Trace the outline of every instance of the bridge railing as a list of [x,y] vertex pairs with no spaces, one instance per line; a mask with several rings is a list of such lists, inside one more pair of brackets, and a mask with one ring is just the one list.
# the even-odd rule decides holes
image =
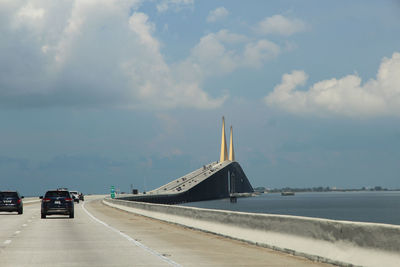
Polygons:
[[131,212],[161,220],[240,240],[266,247],[309,258],[313,260],[331,263],[341,266],[399,266],[400,258],[400,226],[383,224],[341,221],[294,216],[262,214],[215,210],[187,207],[118,200],[105,199],[104,202],[108,205]]
[[172,181],[167,184],[160,187],[154,190],[150,191],[150,193],[163,193],[167,191],[171,191],[175,190],[183,185],[193,181],[194,180],[200,178],[198,177],[204,175],[205,172],[210,171],[214,167],[217,162],[213,162],[211,163],[203,166],[203,167],[196,170],[184,176],[178,178]]

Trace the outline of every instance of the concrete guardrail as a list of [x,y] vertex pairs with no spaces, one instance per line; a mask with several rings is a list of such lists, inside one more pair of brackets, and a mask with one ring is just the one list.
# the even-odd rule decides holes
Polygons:
[[138,202],[105,198],[102,203],[123,210],[153,218],[169,222],[239,240],[308,258],[312,260],[330,263],[341,266],[377,266],[396,267],[400,266],[400,226],[385,224],[353,222],[294,216],[251,213],[216,210]]

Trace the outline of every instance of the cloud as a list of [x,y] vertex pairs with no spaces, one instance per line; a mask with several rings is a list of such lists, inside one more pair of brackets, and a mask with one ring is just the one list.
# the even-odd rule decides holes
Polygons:
[[[216,88],[214,92],[206,92],[202,87],[206,79],[213,76],[227,75],[241,68],[259,68],[267,61],[279,55],[282,49],[270,40],[253,38],[223,29],[217,32],[204,35],[190,51],[188,57],[178,62],[167,62],[162,53],[162,45],[157,38],[157,26],[147,14],[139,11],[143,0],[106,0],[68,1],[57,3],[45,0],[40,1],[28,0],[26,1],[0,1],[0,33],[2,37],[0,44],[0,108],[61,107],[106,107],[136,109],[163,109],[184,108],[211,109],[220,107],[228,97],[228,93],[220,93],[222,88]],[[193,1],[160,1],[161,9],[178,8],[191,5]]]
[[263,20],[256,26],[255,31],[260,34],[264,35],[271,34],[275,34],[287,36],[291,35],[295,33],[304,31],[306,28],[306,24],[302,20],[294,18],[288,18],[281,15],[275,15],[271,17],[268,17]]
[[191,61],[201,66],[200,69],[212,75],[212,73],[220,73],[224,74],[232,72],[236,68],[238,60],[238,56],[235,50],[230,50],[226,48],[223,42],[218,34],[211,33],[201,38],[200,42],[192,49],[190,57]]
[[173,11],[178,12],[183,9],[186,8],[193,8],[194,4],[194,0],[163,0],[158,4],[156,5],[157,11],[161,13],[172,9]]
[[264,98],[265,103],[270,106],[284,110],[295,114],[334,115],[353,117],[394,116],[399,116],[400,112],[400,53],[394,52],[391,58],[383,58],[377,74],[376,79],[371,79],[363,84],[359,75],[348,75],[339,79],[335,78],[318,82],[314,84],[306,91],[295,90],[297,87],[306,83],[308,77],[304,71],[294,71],[288,74],[283,75],[281,84],[277,85],[271,93]]
[[[220,106],[227,97],[211,98],[201,87],[202,79],[176,79],[174,66],[167,64],[161,52],[160,43],[155,36],[156,27],[147,14],[137,11],[143,1],[139,0],[118,1],[114,0],[84,1],[67,1],[57,5],[52,1],[31,1],[12,1],[0,2],[0,33],[2,37],[0,44],[0,107],[19,108],[23,107],[76,106],[84,107],[91,106],[106,106],[126,108],[163,109],[183,107],[206,109]],[[168,7],[175,6],[188,5],[194,1],[163,1]]]
[[242,35],[232,33],[227,30],[221,30],[221,31],[204,35],[191,51],[190,56],[178,65],[175,70],[179,80],[189,79],[194,80],[203,80],[207,77],[226,75],[240,68],[259,68],[267,61],[277,56],[280,52],[280,47],[274,43],[270,41],[262,39],[263,40],[254,41]]
[[232,33],[229,31],[225,29],[223,29],[221,30],[215,34],[216,39],[224,43],[233,44],[241,43],[249,41],[249,39],[247,36],[239,34]]
[[258,68],[262,66],[264,62],[275,57],[279,55],[281,50],[279,46],[272,42],[267,40],[260,40],[255,43],[251,43],[247,44],[244,53],[244,63],[250,66]]
[[45,12],[46,11],[42,8],[36,8],[30,3],[28,3],[28,4],[19,9],[18,13],[15,15],[19,18],[23,19],[34,20],[41,19],[43,16]]
[[210,23],[215,22],[219,20],[225,19],[229,14],[229,11],[224,7],[219,7],[214,10],[210,11],[208,16],[206,20]]

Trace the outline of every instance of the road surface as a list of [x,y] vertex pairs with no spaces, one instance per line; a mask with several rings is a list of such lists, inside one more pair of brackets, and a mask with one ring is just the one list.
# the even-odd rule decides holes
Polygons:
[[325,264],[312,262],[308,260],[241,242],[163,222],[124,212],[103,205],[98,198],[75,204],[75,219],[70,219],[66,216],[49,216],[45,219],[40,219],[40,203],[34,203],[24,204],[24,215],[0,212],[0,266],[132,266],[275,266],[295,267],[316,266],[332,266]]

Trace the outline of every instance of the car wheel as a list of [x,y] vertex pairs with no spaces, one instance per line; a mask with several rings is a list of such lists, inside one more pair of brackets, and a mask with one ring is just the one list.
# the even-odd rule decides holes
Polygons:
[[74,218],[74,213],[73,212],[69,214],[69,218]]
[[19,209],[18,212],[18,214],[21,214],[19,215],[23,214],[23,209]]
[[46,214],[43,214],[42,212],[41,217],[43,219],[47,218],[46,217]]

